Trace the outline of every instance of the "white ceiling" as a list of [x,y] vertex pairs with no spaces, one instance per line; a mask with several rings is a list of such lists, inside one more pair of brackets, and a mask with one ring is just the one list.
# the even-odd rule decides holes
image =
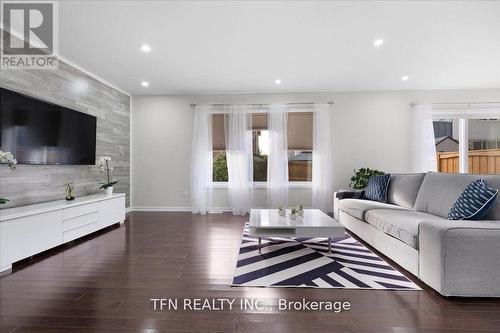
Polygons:
[[[65,1],[60,4],[60,52],[62,56],[133,95],[156,94],[230,92],[374,90],[500,88],[500,2],[494,1],[431,1],[301,1],[289,2],[259,1],[178,1]],[[148,55],[137,48],[142,43],[150,44],[152,50]],[[381,38],[386,42],[379,48],[373,47],[373,40]],[[151,84],[147,89],[141,86],[143,79]],[[283,81],[280,86],[273,84],[278,77]],[[401,82],[401,76],[410,76],[409,81]]]

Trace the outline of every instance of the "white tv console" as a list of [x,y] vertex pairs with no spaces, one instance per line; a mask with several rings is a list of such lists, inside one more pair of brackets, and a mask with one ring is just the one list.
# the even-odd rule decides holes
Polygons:
[[62,200],[31,205],[0,210],[0,272],[11,269],[13,263],[86,235],[111,225],[123,222],[125,218],[125,194],[114,194],[109,196],[98,194],[78,198],[73,201]]

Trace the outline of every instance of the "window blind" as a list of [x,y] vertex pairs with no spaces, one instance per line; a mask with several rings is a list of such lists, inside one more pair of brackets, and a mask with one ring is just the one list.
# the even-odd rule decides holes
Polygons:
[[[293,150],[312,150],[313,146],[313,112],[290,112],[288,115],[287,131],[288,149]],[[224,113],[216,114],[212,114],[212,124],[213,150],[220,151],[226,149],[225,136]],[[267,124],[268,118],[266,113],[254,113],[252,116],[252,130],[264,130],[268,128]]]

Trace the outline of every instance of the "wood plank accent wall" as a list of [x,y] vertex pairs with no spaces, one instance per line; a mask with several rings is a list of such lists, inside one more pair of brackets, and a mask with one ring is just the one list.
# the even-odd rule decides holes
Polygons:
[[[130,190],[130,96],[123,93],[99,81],[66,63],[60,61],[58,70],[36,69],[21,70],[17,69],[0,69],[0,86],[4,88],[25,94],[79,111],[93,115],[97,117],[97,133],[96,156],[111,156],[113,160],[113,178],[120,181],[114,188],[115,192],[126,193],[126,205],[129,206]],[[104,180],[104,175],[94,166],[64,166],[18,165],[15,171],[11,171],[5,166],[0,167],[0,196],[11,200],[4,208],[61,199],[65,197],[63,185],[67,182],[74,182],[77,196],[87,195],[98,192],[98,183]]]

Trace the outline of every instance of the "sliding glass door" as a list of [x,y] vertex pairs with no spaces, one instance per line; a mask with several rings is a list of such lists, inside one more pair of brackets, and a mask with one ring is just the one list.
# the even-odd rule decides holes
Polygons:
[[468,144],[468,172],[479,174],[500,174],[500,118],[486,118],[484,119],[468,119],[468,135],[469,139]]
[[454,110],[440,109],[435,111],[433,116],[434,132],[436,145],[437,161],[437,168],[438,172],[455,173],[496,174],[500,174],[500,109],[496,108],[470,108],[466,110]]

